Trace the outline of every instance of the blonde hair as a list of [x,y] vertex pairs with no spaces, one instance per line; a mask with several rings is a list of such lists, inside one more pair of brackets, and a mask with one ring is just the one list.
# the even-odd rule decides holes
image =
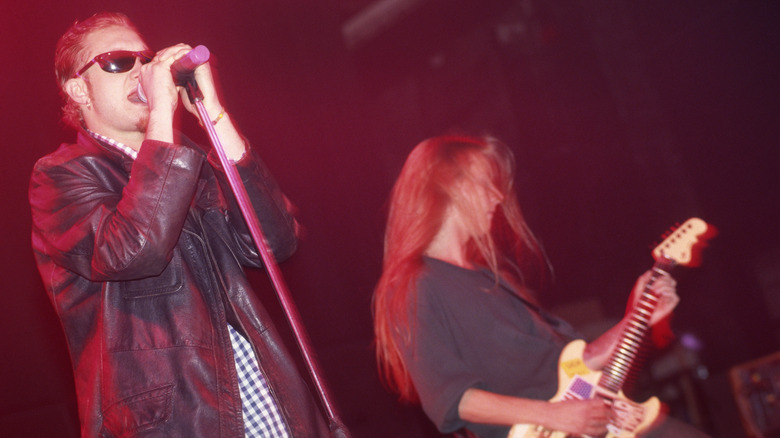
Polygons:
[[[404,400],[415,401],[417,396],[402,357],[399,342],[409,343],[413,341],[410,312],[416,299],[415,282],[423,267],[423,255],[443,224],[448,207],[453,206],[464,212],[474,211],[459,194],[464,180],[482,184],[486,177],[503,196],[497,208],[490,233],[481,232],[477,225],[479,217],[467,217],[470,239],[464,252],[471,263],[489,268],[497,278],[501,276],[520,287],[524,282],[521,268],[530,254],[536,261],[546,260],[540,247],[523,218],[514,187],[515,160],[511,150],[503,143],[492,137],[479,138],[457,135],[449,135],[425,140],[416,146],[410,154],[392,190],[384,243],[383,271],[373,295],[373,308],[377,361],[383,381]],[[487,169],[488,175],[475,175],[476,169]],[[480,161],[488,166],[473,166]]]

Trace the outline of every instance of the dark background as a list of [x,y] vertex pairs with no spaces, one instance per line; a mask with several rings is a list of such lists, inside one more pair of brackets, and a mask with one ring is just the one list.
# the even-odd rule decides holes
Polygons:
[[[60,326],[39,280],[29,245],[30,221],[26,187],[34,160],[75,137],[59,120],[60,101],[52,70],[55,41],[73,21],[103,9],[127,12],[155,50],[179,42],[206,45],[212,52],[228,110],[265,159],[298,211],[307,232],[297,254],[282,267],[341,415],[355,437],[420,437],[437,435],[416,407],[401,405],[380,385],[373,360],[370,297],[380,272],[384,221],[389,190],[409,150],[422,139],[457,128],[474,134],[491,133],[511,145],[518,158],[518,188],[527,219],[543,243],[555,269],[555,281],[542,295],[543,302],[587,331],[620,318],[633,280],[653,263],[649,251],[668,227],[696,215],[717,226],[721,234],[707,247],[702,268],[678,271],[680,303],[672,324],[679,339],[648,363],[636,391],[657,394],[669,404],[672,414],[704,427],[716,437],[743,437],[728,370],[776,351],[780,337],[780,233],[776,224],[778,185],[780,1],[695,0],[642,2],[589,0],[404,0],[374,3],[370,0],[294,1],[79,1],[9,1],[0,6],[3,124],[6,148],[2,168],[4,241],[0,271],[2,277],[0,435],[12,437],[76,437],[78,429],[70,366]],[[276,316],[280,311],[263,272],[250,276]],[[374,20],[360,20],[362,10],[385,2],[389,7]]]

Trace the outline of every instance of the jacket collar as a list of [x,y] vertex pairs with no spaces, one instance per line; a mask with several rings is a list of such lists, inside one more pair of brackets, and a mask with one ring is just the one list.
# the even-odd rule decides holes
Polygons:
[[114,146],[105,141],[94,138],[89,132],[82,128],[77,132],[77,143],[83,146],[100,150],[123,167],[123,169],[129,172],[132,166],[134,159]]

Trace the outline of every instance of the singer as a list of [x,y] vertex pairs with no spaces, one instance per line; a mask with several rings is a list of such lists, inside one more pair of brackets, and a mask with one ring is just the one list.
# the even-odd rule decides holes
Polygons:
[[[174,114],[179,103],[198,116],[171,72],[183,69],[181,60],[193,49],[182,43],[153,53],[127,16],[117,13],[101,13],[73,24],[57,42],[54,67],[64,101],[63,120],[77,130],[76,143],[64,144],[34,165],[29,192],[32,215],[32,246],[43,282],[66,335],[75,378],[82,437],[136,436],[159,437],[316,437],[328,435],[325,419],[262,304],[252,291],[242,268],[262,265],[217,159],[174,129]],[[263,163],[239,132],[218,95],[208,62],[191,69],[212,120],[199,120],[200,124],[213,124],[229,157],[238,169],[276,260],[288,258],[297,247],[296,224],[288,203]],[[147,102],[139,98],[139,83]]]

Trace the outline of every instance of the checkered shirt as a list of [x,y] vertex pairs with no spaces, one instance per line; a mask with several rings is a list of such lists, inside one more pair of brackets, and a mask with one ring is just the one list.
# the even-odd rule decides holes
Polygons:
[[92,131],[88,129],[85,129],[92,137],[107,144],[124,153],[130,157],[134,160],[136,159],[138,154],[137,151],[124,144],[102,135]]
[[235,330],[232,326],[228,325],[231,341],[233,345],[236,368],[239,378],[239,387],[241,395],[244,416],[245,432],[247,438],[285,438],[289,437],[285,424],[270,392],[265,379],[259,367],[251,346],[248,341]]
[[[234,359],[239,380],[239,385],[246,438],[289,438],[286,426],[278,408],[271,394],[266,381],[259,367],[250,343],[230,325],[228,325],[232,347],[234,352]],[[128,146],[90,130],[86,130],[92,137],[109,145],[122,152],[133,159],[137,159],[137,152]]]

